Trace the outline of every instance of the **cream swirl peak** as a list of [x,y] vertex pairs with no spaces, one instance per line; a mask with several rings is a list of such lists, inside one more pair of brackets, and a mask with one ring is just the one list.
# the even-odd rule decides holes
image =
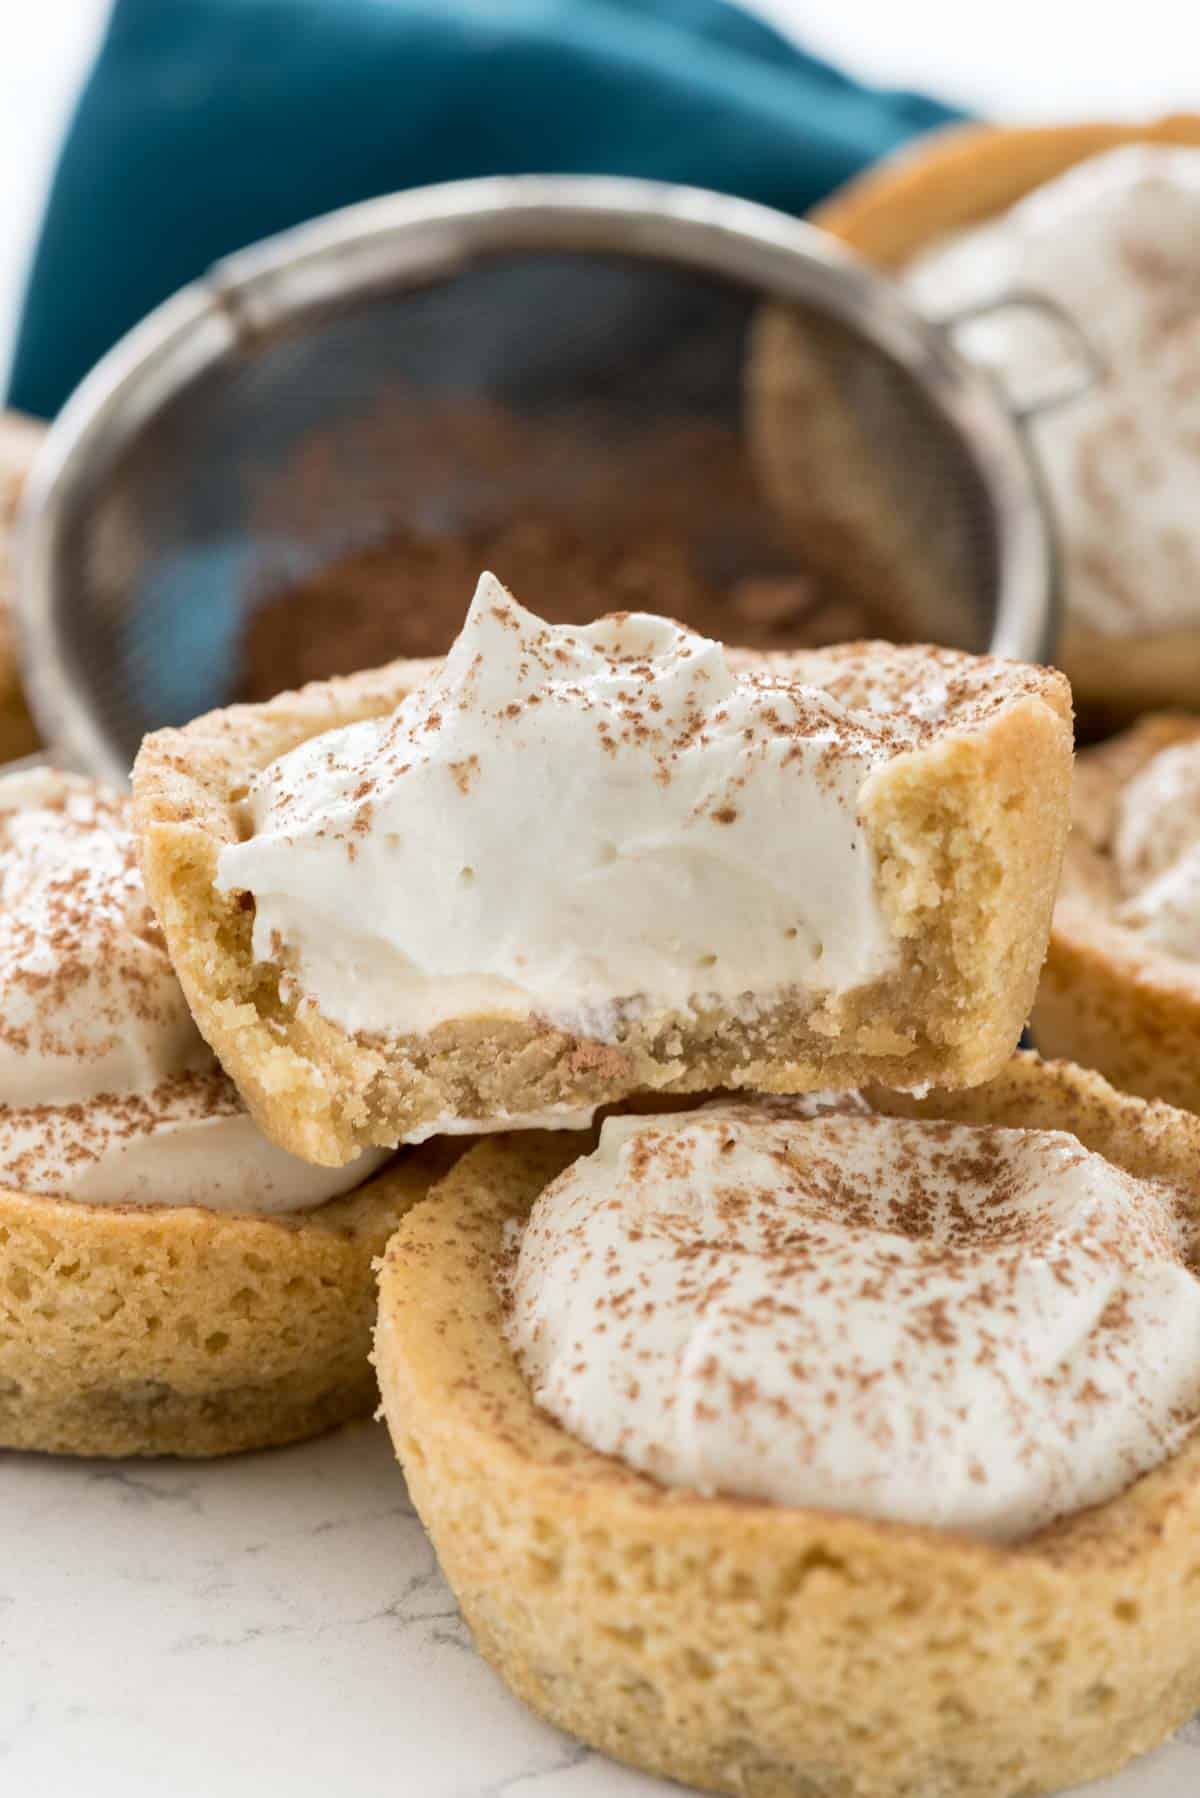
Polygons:
[[[286,994],[348,1031],[400,1037],[470,1013],[533,1016],[594,1039],[612,1040],[622,1014],[653,1015],[801,989],[824,995],[860,987],[893,968],[898,954],[876,896],[876,871],[857,805],[874,768],[915,741],[928,724],[917,698],[902,718],[878,691],[858,710],[763,665],[744,670],[722,647],[660,617],[619,614],[586,627],[551,627],[521,608],[491,575],[483,575],[462,631],[440,672],[390,714],[315,736],[264,770],[250,791],[247,839],[221,850],[217,887],[254,894],[254,956],[283,964]],[[941,706],[933,667],[925,710]]]
[[[934,246],[914,261],[905,277],[912,297],[937,314],[1016,289],[1045,294],[1078,321],[1101,354],[1106,372],[1092,394],[1033,422],[1033,431],[1051,491],[1065,551],[1068,620],[1107,636],[1195,627],[1200,620],[1200,539],[1195,494],[1200,474],[1200,148],[1142,145],[1116,149],[1086,161],[1037,190],[1003,215]],[[1016,309],[971,327],[970,348],[1002,369],[1014,385],[1037,387],[1060,372],[1064,335],[1034,313]]]
[[0,1183],[17,1190],[102,1203],[186,1204],[263,1213],[307,1208],[354,1186],[381,1159],[375,1156],[338,1171],[315,1169],[279,1150],[258,1132],[194,1026],[142,885],[125,801],[83,780],[41,770],[0,780]]
[[595,1153],[574,1163],[540,1196],[499,1277],[508,1302],[507,1330],[535,1400],[576,1437],[669,1485],[1015,1539],[1062,1515],[1105,1500],[1172,1452],[1200,1414],[1200,1294],[1174,1189],[1127,1175],[1066,1133],[882,1116],[856,1096],[713,1104],[688,1114],[609,1118]]
[[1155,948],[1187,960],[1200,961],[1200,739],[1193,739],[1159,751],[1131,778],[1119,796],[1111,850],[1120,893],[1117,920]]

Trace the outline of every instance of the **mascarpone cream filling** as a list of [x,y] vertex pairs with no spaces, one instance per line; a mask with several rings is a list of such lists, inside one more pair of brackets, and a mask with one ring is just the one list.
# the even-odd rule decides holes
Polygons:
[[[1200,516],[1195,499],[1200,476],[1200,149],[1145,145],[1117,149],[1081,163],[996,219],[945,240],[913,260],[904,277],[910,294],[924,309],[942,315],[1013,289],[1044,294],[1080,323],[1106,364],[1107,376],[1090,395],[1032,422],[1031,430],[1055,506],[1064,557],[1070,619],[1098,633],[1122,636],[1200,626]],[[1031,312],[1015,312],[969,326],[963,343],[1019,391],[1035,391],[1062,371],[1063,357],[1075,355],[1059,331]]]
[[1116,911],[1117,920],[1155,948],[1187,960],[1200,961],[1200,743],[1199,739],[1160,751],[1126,785],[1119,796],[1111,852],[1121,898]]
[[481,1012],[545,1020],[592,1038],[614,1041],[625,1017],[689,1011],[711,1000],[748,1007],[797,989],[818,998],[863,985],[893,968],[897,953],[875,895],[875,871],[857,806],[873,770],[895,750],[893,725],[880,712],[851,712],[826,692],[765,673],[734,672],[722,647],[662,618],[623,614],[583,628],[548,626],[520,607],[491,575],[483,575],[462,631],[440,672],[389,715],[317,736],[263,771],[248,797],[247,839],[220,852],[218,887],[255,896],[254,956],[282,964],[284,993],[350,1032],[396,1036],[427,1031],[446,1020]]
[[341,1170],[317,1169],[275,1147],[260,1134],[194,1026],[142,885],[125,801],[81,780],[41,771],[8,776],[0,784],[0,1185],[15,1190],[102,1204],[181,1205],[264,1214],[308,1209],[358,1184],[386,1156],[365,1156]]
[[1188,1245],[1173,1189],[1126,1175],[1065,1133],[884,1118],[855,1096],[724,1103],[670,1116],[609,1118],[595,1153],[577,1161],[540,1196],[501,1273],[509,1336],[536,1401],[577,1438],[672,1486],[1015,1539],[1058,1517],[1108,1498],[1174,1451],[1200,1411],[1200,1283],[1186,1264]]

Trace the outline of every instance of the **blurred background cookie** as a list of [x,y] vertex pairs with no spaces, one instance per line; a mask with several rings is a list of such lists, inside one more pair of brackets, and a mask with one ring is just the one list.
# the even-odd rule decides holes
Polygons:
[[[959,347],[997,370],[1018,408],[1074,373],[1086,379],[1090,351],[1096,362],[1091,390],[1030,420],[1029,429],[1047,484],[1062,554],[1064,620],[1057,660],[1071,679],[1079,709],[1097,731],[1156,706],[1200,706],[1200,533],[1193,493],[1200,476],[1196,405],[1200,363],[1200,116],[1177,115],[1146,125],[959,126],[932,135],[857,179],[814,211],[815,221],[900,280],[928,315],[964,319],[954,334]],[[772,392],[796,376],[784,318],[772,313],[762,330],[759,384]],[[763,421],[766,472],[779,465],[794,480],[798,430],[767,411]],[[1062,317],[1050,319],[1022,302],[968,324],[967,313],[1010,295],[1051,301]],[[876,532],[879,557],[907,564],[880,525]],[[776,495],[786,510],[789,489],[776,479]]]
[[1200,1112],[1200,720],[1180,714],[1147,715],[1125,732],[1081,754],[1076,765],[1073,819],[1047,954],[1031,1019],[1035,1040],[1044,1053],[1067,1056],[1097,1070],[1125,1090]]
[[37,735],[24,698],[15,645],[12,611],[16,577],[14,537],[19,506],[26,479],[46,430],[40,422],[11,410],[0,413],[0,761],[8,761],[29,754],[37,745]]

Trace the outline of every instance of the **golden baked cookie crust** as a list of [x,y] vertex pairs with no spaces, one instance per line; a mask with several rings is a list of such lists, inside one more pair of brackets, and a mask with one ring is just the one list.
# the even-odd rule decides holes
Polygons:
[[116,1207],[0,1191],[0,1447],[90,1456],[163,1455],[210,1456],[298,1440],[371,1411],[378,1397],[368,1358],[375,1305],[374,1261],[405,1214],[449,1167],[454,1153],[443,1143],[408,1152],[356,1191],[308,1212],[268,1218],[212,1212],[196,1207]]
[[1083,123],[1034,126],[952,125],[915,140],[844,186],[812,211],[812,220],[882,267],[895,270],[939,236],[979,224],[1078,163],[1124,145],[1139,143],[1200,145],[1200,116],[1182,113],[1143,123]]
[[[268,1136],[312,1162],[340,1164],[366,1143],[387,1143],[450,1117],[484,1118],[610,1103],[642,1088],[683,1093],[724,1086],[786,1092],[886,1078],[896,1084],[979,1082],[1003,1063],[1016,1043],[1036,985],[1064,842],[1072,752],[1069,691],[1060,675],[1015,664],[987,663],[983,690],[952,712],[952,727],[886,763],[870,779],[861,811],[878,870],[878,897],[899,948],[898,972],[821,1007],[787,996],[754,1017],[726,1010],[629,1019],[611,1044],[574,1036],[539,1021],[477,1017],[445,1023],[423,1037],[365,1040],[280,1000],[278,967],[251,961],[252,901],[214,890],[219,850],[242,834],[241,803],[254,776],[272,760],[321,731],[390,710],[437,664],[401,662],[375,672],[311,686],[257,707],[235,707],[146,739],[134,770],[135,817],[146,884],[196,1020]],[[965,660],[947,651],[865,644],[763,657],[734,651],[734,664],[791,671],[855,705],[876,677],[916,685],[937,656],[950,684]]]
[[[551,1721],[620,1759],[712,1791],[776,1798],[1014,1798],[1100,1776],[1158,1742],[1200,1703],[1200,1443],[1196,1439],[1117,1498],[1006,1548],[912,1527],[669,1490],[582,1445],[536,1408],[504,1334],[494,1274],[507,1219],[519,1219],[580,1145],[525,1135],[479,1145],[404,1223],[384,1258],[375,1354],[386,1415],[416,1504],[481,1650],[519,1696]],[[948,1097],[893,1101],[897,1111],[1071,1130],[1089,1147],[1136,1174],[1197,1186],[1200,1120],[1116,1093],[1094,1074],[1021,1055],[987,1086]]]
[[1118,897],[1109,848],[1120,791],[1157,753],[1200,737],[1200,719],[1168,714],[1144,718],[1122,735],[1080,754],[1072,806],[1074,815],[1046,959],[1031,1020],[1037,1046],[1046,1054],[1066,1056],[1098,1071],[1124,1090],[1200,1112],[1200,968],[1155,948],[1113,916]]
[[[1126,144],[1149,143],[1200,146],[1200,115],[1178,114],[1143,124],[1085,124],[1020,127],[964,125],[943,128],[917,140],[845,186],[813,211],[812,219],[871,262],[893,272],[942,237],[985,222],[1079,162]],[[1200,703],[1200,629],[1114,639],[1071,622],[1058,645],[1057,658],[1071,680],[1080,710],[1086,708],[1097,725],[1125,722],[1140,711]],[[782,308],[767,308],[759,321],[751,369],[752,429],[768,485],[783,499],[801,451],[793,427],[804,370],[788,315]],[[857,555],[876,582],[879,557],[886,553],[919,571],[920,559],[909,556],[867,488],[855,514]],[[925,610],[931,602],[918,587],[909,604]]]

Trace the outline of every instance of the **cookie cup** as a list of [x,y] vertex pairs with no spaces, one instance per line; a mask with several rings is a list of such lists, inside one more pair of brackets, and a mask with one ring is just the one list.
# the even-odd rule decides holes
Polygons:
[[[1179,114],[1143,124],[1090,123],[1020,127],[950,126],[923,137],[845,186],[814,210],[811,219],[881,269],[895,273],[942,238],[982,224],[1083,160],[1131,143],[1200,146],[1200,115]],[[1126,638],[1098,633],[1068,619],[1055,654],[1093,728],[1126,721],[1138,712],[1177,705],[1200,705],[1200,622],[1196,628]],[[804,477],[803,421],[821,397],[806,374],[802,347],[785,309],[769,306],[758,322],[750,372],[751,432],[765,481],[787,516],[790,494]],[[832,547],[850,558],[846,578],[877,591],[896,567],[912,576],[904,607],[918,616],[935,615],[936,596],[925,592],[925,558],[895,516],[889,497],[876,492],[872,457],[851,441],[838,446],[860,472],[847,538]]]
[[1100,1071],[1108,1080],[1130,1092],[1200,1112],[1200,967],[1151,945],[1114,916],[1120,896],[1109,848],[1122,789],[1157,753],[1200,737],[1200,719],[1168,714],[1146,717],[1120,736],[1082,753],[1077,761],[1072,825],[1047,955],[1030,1021],[1035,1040],[1042,1053],[1070,1058]]
[[[388,1038],[357,1036],[281,995],[281,965],[253,960],[253,896],[216,889],[220,852],[244,834],[243,800],[254,777],[271,762],[324,730],[391,712],[438,664],[409,661],[211,714],[145,739],[134,770],[134,807],[144,879],[194,1017],[265,1134],[292,1153],[318,1164],[343,1165],[362,1146],[394,1144],[463,1120],[594,1110],[638,1091],[695,1092],[721,1087],[787,1092],[884,1080],[896,1084],[977,1084],[1004,1063],[1018,1040],[1036,987],[1066,833],[1073,740],[1070,694],[1054,672],[1000,661],[985,663],[987,691],[948,697],[946,728],[877,768],[864,786],[859,809],[877,872],[877,896],[896,950],[896,968],[861,987],[823,997],[787,986],[756,1003],[699,1001],[686,1012],[632,1009],[610,1041],[582,1036],[541,1018],[479,1013],[447,1020],[425,1033]],[[734,667],[765,668],[820,685],[850,706],[867,703],[871,680],[884,676],[915,692],[976,662],[924,647],[866,643],[764,656],[732,651]]]
[[405,1155],[354,1192],[305,1213],[268,1217],[221,1213],[190,1206],[153,1208],[92,1205],[0,1190],[0,1447],[91,1456],[161,1455],[210,1456],[295,1441],[371,1411],[378,1399],[368,1357],[375,1304],[374,1261],[400,1222],[450,1165],[452,1150],[435,1143]]
[[[494,1272],[508,1221],[519,1220],[579,1146],[527,1136],[492,1140],[473,1150],[397,1232],[382,1268],[375,1356],[386,1416],[416,1504],[480,1649],[517,1695],[547,1719],[619,1759],[707,1790],[760,1798],[996,1798],[1052,1790],[1105,1773],[1160,1740],[1200,1702],[1200,1441],[1108,1503],[1004,1548],[943,1532],[669,1489],[586,1447],[536,1407],[506,1339]],[[1200,1120],[1117,1094],[1095,1075],[1021,1055],[992,1084],[944,1101],[896,1101],[904,1112],[1067,1129],[1131,1172],[1193,1183],[1200,1153]]]

